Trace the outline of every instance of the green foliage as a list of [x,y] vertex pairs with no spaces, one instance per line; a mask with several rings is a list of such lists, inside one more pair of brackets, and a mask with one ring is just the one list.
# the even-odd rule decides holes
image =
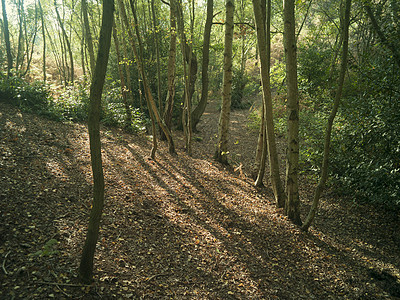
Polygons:
[[[332,165],[336,179],[346,188],[356,192],[357,198],[385,204],[389,206],[400,205],[400,105],[399,101],[400,93],[392,89],[384,79],[377,78],[381,70],[374,72],[365,72],[360,79],[368,81],[361,97],[351,97],[347,99],[341,113],[341,123],[339,141]],[[396,80],[392,77],[390,81],[395,80],[399,85],[400,81],[398,74]]]
[[130,107],[132,114],[132,122],[127,126],[126,122],[127,118],[126,108],[121,95],[121,90],[120,85],[117,85],[115,81],[112,88],[108,88],[104,94],[103,101],[102,120],[103,124],[110,126],[123,127],[134,132],[140,132],[145,130],[146,119],[140,111],[139,109],[136,109],[131,106]]
[[255,82],[255,81],[251,79],[249,75],[239,70],[233,72],[232,85],[231,107],[235,109],[242,109],[249,108],[253,103],[249,100],[250,96],[255,94],[259,92],[260,88],[259,81]]
[[9,78],[1,73],[0,78],[0,101],[6,102],[16,106],[26,111],[30,111],[38,113],[42,113],[47,111],[49,107],[50,103],[50,93],[47,87],[43,84],[39,82],[35,82],[31,84],[18,77],[11,77]]
[[[304,44],[299,44],[298,59],[298,74],[299,90],[300,90],[313,97],[317,97],[323,91],[329,88],[330,83],[329,79],[330,63],[332,52],[329,48],[325,47],[323,43],[315,45]],[[320,104],[318,100],[315,104]]]
[[47,256],[51,256],[56,255],[60,252],[57,250],[56,249],[58,242],[56,239],[50,239],[50,240],[46,242],[42,249],[30,255],[33,256],[42,256],[40,257]]
[[64,88],[62,92],[56,100],[54,100],[51,109],[52,114],[54,117],[56,119],[64,121],[65,120],[77,122],[82,122],[87,120],[90,100],[89,97],[89,83],[85,80],[77,81],[74,86],[68,86]]

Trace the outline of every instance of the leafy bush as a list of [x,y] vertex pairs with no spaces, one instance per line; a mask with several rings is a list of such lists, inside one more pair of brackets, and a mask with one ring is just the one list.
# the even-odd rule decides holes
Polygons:
[[47,111],[49,107],[51,101],[50,92],[48,88],[43,84],[39,82],[29,83],[18,77],[8,77],[1,74],[0,77],[0,101],[6,102],[16,106],[26,111],[30,111],[38,113],[42,113]]
[[82,122],[87,120],[90,100],[89,99],[89,83],[84,80],[80,81],[77,81],[74,86],[68,86],[64,88],[64,89],[57,99],[53,101],[53,104],[51,108],[53,114],[57,119],[61,120],[65,120],[77,122]]
[[[248,99],[248,97],[260,91],[260,86],[259,81],[255,82],[246,74],[240,71],[234,71],[232,85],[231,108],[242,109],[249,108],[252,103]],[[247,101],[243,101],[246,99],[247,97]]]

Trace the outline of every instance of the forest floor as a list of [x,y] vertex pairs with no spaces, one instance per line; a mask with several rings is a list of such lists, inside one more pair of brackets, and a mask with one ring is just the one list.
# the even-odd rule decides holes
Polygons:
[[[106,185],[106,198],[99,240],[96,251],[94,284],[88,286],[80,285],[76,276],[90,211],[92,182],[87,130],[86,125],[54,122],[0,103],[0,299],[292,299],[400,299],[400,218],[398,213],[342,199],[329,191],[324,195],[316,221],[307,234],[299,230],[276,208],[270,188],[256,189],[250,176],[256,146],[257,132],[247,127],[247,110],[234,111],[231,115],[232,122],[230,151],[231,167],[226,168],[213,161],[219,112],[215,103],[210,103],[195,135],[192,158],[185,154],[182,133],[175,132],[178,156],[169,156],[165,144],[160,142],[155,161],[149,157],[151,142],[145,135],[129,135],[118,129],[102,128],[103,159]],[[309,179],[301,177],[302,218],[307,213],[314,185]]]

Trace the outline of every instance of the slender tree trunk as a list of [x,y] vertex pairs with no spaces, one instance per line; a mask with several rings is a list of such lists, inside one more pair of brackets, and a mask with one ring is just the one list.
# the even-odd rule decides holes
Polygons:
[[[169,46],[168,69],[168,91],[167,96],[163,118],[165,122],[168,129],[171,130],[172,126],[172,118],[173,106],[175,94],[175,78],[176,56],[176,7],[175,0],[170,0],[170,42]],[[162,132],[161,138],[165,140],[166,138]]]
[[[24,26],[26,39],[26,51],[27,63],[25,71],[23,72],[21,76],[24,77],[30,70],[30,66],[32,61],[35,43],[36,38],[38,29],[38,11],[37,4],[35,1],[35,23],[34,28],[33,35],[31,39],[30,38],[28,39],[27,29],[26,26],[26,22],[24,22]],[[29,50],[29,40],[32,40],[31,44],[31,48]]]
[[346,0],[345,9],[345,13],[343,25],[342,29],[343,31],[343,43],[340,75],[339,75],[337,92],[334,101],[333,108],[328,119],[327,128],[325,133],[324,148],[323,160],[321,170],[321,174],[320,179],[315,191],[312,205],[308,215],[302,227],[302,230],[307,231],[315,217],[318,208],[320,196],[324,189],[328,174],[329,157],[330,149],[331,135],[333,123],[338,110],[343,89],[345,73],[346,73],[348,52],[349,28],[350,20],[351,0]]
[[125,36],[125,32],[124,24],[123,22],[119,22],[119,18],[117,13],[115,20],[117,28],[121,27],[122,37],[123,50],[124,58],[124,62],[126,78],[126,82],[128,98],[131,100],[127,102],[131,104],[132,106],[134,102],[134,99],[132,91],[132,85],[130,73],[130,64],[128,58],[127,44]]
[[[267,11],[265,8],[265,1],[262,6],[260,0],[253,0],[254,16],[255,14],[257,32],[258,48],[260,56],[261,71],[261,79],[263,91],[263,110],[265,122],[265,135],[263,139],[264,143],[262,153],[259,171],[255,184],[256,185],[261,185],[265,168],[265,164],[266,156],[268,155],[270,170],[270,176],[272,187],[275,197],[277,207],[283,207],[285,202],[285,196],[280,177],[280,172],[279,161],[275,138],[273,118],[273,113],[272,100],[270,86],[270,23],[271,1],[269,0],[268,1]],[[263,19],[266,11],[267,20]]]
[[63,22],[58,11],[56,0],[54,0],[55,9],[57,18],[58,21],[66,44],[69,56],[70,64],[70,68],[69,79],[72,85],[73,85],[74,81],[74,66],[72,50],[71,46],[70,41],[66,32],[64,26]]
[[125,118],[125,127],[128,129],[132,121],[132,113],[129,105],[127,99],[127,92],[124,75],[121,62],[121,56],[119,46],[119,41],[115,24],[114,22],[113,31],[113,36],[117,57],[117,62],[119,74],[121,82],[121,91],[124,104],[125,108],[126,117]]
[[266,143],[266,139],[265,116],[265,111],[264,98],[263,98],[261,110],[261,116],[260,125],[257,144],[255,159],[253,170],[251,175],[254,180],[256,180],[258,176],[260,169],[260,164],[261,162],[264,145]]
[[[189,70],[189,90],[188,88],[189,94],[189,102],[191,102],[195,89],[195,85],[197,77],[197,58],[194,52],[190,42],[188,42],[186,36],[184,28],[184,18],[183,14],[182,5],[180,2],[177,2],[176,8],[176,15],[177,19],[178,31],[184,44],[184,52],[183,54],[187,64],[190,65]],[[186,99],[186,95],[184,95],[184,99]]]
[[88,126],[90,143],[91,160],[94,184],[93,191],[93,205],[90,214],[89,224],[80,264],[79,269],[79,274],[81,281],[88,284],[92,281],[93,273],[93,262],[96,245],[98,238],[101,217],[104,204],[104,177],[102,165],[100,133],[100,120],[101,98],[107,68],[111,39],[111,35],[113,23],[114,0],[103,0],[103,11],[102,24],[100,34],[97,60],[92,80],[90,91],[90,106]]
[[158,23],[155,12],[154,1],[156,0],[151,0],[151,9],[153,21],[153,25],[154,35],[156,50],[157,73],[157,94],[159,106],[159,111],[162,112],[163,110],[162,106],[161,93],[161,72],[160,68],[161,68],[160,64],[159,33],[158,27]]
[[[128,21],[122,1],[118,0],[120,6],[120,10],[127,29],[128,29],[128,34],[131,40],[132,48],[137,61],[138,69],[142,77],[144,90],[145,91],[146,99],[151,110],[150,110],[154,115],[159,125],[162,129],[167,138],[168,143],[169,147],[169,151],[172,155],[176,153],[174,144],[173,139],[171,133],[163,121],[160,116],[149,86],[147,81],[147,77],[145,72],[141,53],[143,52],[143,47],[137,26],[135,26],[136,33],[139,46],[140,54],[137,50],[134,40],[133,34],[128,25]],[[137,24],[136,12],[132,0],[131,5],[132,11],[134,18],[135,24]]]
[[213,16],[213,0],[207,0],[207,14],[206,21],[204,29],[204,33],[202,53],[202,80],[201,78],[202,85],[201,96],[200,100],[198,104],[194,109],[192,113],[192,129],[196,132],[196,127],[200,120],[200,119],[204,112],[207,104],[208,98],[208,89],[209,79],[208,75],[209,57],[209,53],[211,33],[212,24]]
[[89,57],[91,74],[93,74],[95,66],[95,58],[93,45],[92,36],[90,30],[90,25],[88,16],[87,5],[87,0],[81,0],[81,6],[83,18],[84,28],[84,33],[86,44],[88,48]]
[[1,0],[2,4],[3,23],[4,25],[4,35],[6,47],[7,59],[7,75],[8,77],[12,76],[13,63],[13,59],[12,57],[10,41],[9,32],[8,20],[7,15],[5,3],[5,0]]
[[371,3],[370,0],[366,0],[364,6],[368,16],[369,16],[373,28],[376,33],[384,46],[388,48],[392,53],[393,57],[399,68],[400,68],[400,53],[398,49],[394,43],[386,37],[386,36],[380,27],[376,19],[371,7]]
[[[154,159],[158,146],[157,142],[156,129],[156,125],[155,120],[156,117],[150,102],[151,100],[147,97],[152,97],[149,87],[147,92],[147,81],[145,81],[146,75],[144,71],[143,62],[142,49],[139,41],[139,52],[137,51],[132,31],[130,29],[123,1],[118,0],[120,10],[123,21],[128,29],[129,36],[131,40],[132,47],[135,55],[138,66],[139,74],[138,79],[139,77],[139,93],[140,91],[140,77],[142,77],[143,85],[145,90],[146,98],[146,102],[149,113],[151,119],[152,127],[152,135],[153,145],[150,156]],[[134,15],[135,23],[137,24],[136,12],[133,4],[131,1],[131,8]],[[137,36],[139,36],[138,26],[136,25],[135,28]],[[147,95],[149,90],[150,96]]]
[[38,0],[38,2],[40,13],[42,28],[43,47],[42,59],[43,61],[42,66],[43,78],[43,82],[46,82],[46,40],[45,27],[43,11],[40,0]]
[[17,73],[19,72],[19,68],[22,67],[23,61],[24,49],[24,37],[23,26],[25,13],[24,12],[24,4],[23,0],[18,0],[16,4],[17,4],[17,8],[19,20],[19,26],[18,43],[17,52],[16,63],[15,68]]
[[285,212],[292,221],[297,225],[301,225],[300,210],[300,204],[298,182],[299,145],[299,104],[297,78],[297,59],[296,55],[297,49],[295,31],[295,0],[284,0],[284,43],[286,63],[287,85],[287,97],[288,119],[288,139],[286,175],[286,188],[287,198],[285,206]]
[[230,116],[232,81],[232,48],[233,40],[234,18],[234,0],[226,0],[226,10],[225,33],[224,56],[224,64],[222,101],[222,105],[219,122],[219,130],[218,128],[219,135],[216,152],[215,153],[215,159],[221,163],[228,164],[228,139]]
[[190,81],[189,77],[191,73],[192,49],[191,45],[188,45],[186,40],[185,33],[184,22],[183,17],[182,4],[180,0],[178,0],[177,8],[179,13],[178,14],[178,29],[180,37],[181,43],[180,41],[183,61],[184,79],[185,90],[184,95],[184,103],[182,113],[182,124],[184,132],[186,148],[187,154],[191,155],[192,130],[191,123],[191,101],[190,96],[192,95],[190,91]]

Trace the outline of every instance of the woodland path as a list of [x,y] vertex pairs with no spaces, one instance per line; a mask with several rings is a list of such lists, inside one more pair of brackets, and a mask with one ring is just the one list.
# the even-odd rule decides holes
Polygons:
[[[118,129],[102,128],[103,158],[106,181],[106,201],[95,263],[95,282],[90,286],[80,286],[75,278],[86,229],[91,197],[91,173],[87,130],[84,125],[53,122],[0,103],[0,299],[295,299],[400,299],[400,220],[398,214],[340,199],[329,193],[322,199],[322,205],[315,224],[307,234],[290,223],[274,205],[269,188],[256,190],[246,168],[254,157],[257,134],[246,127],[247,111],[234,111],[231,117],[232,123],[231,154],[233,166],[243,165],[243,174],[221,166],[212,160],[218,119],[218,108],[211,102],[196,135],[193,158],[184,153],[181,133],[176,133],[178,156],[170,156],[161,142],[155,161],[149,157],[151,143],[146,137],[127,134]],[[308,199],[314,186],[302,178],[302,199]],[[304,216],[308,203],[303,201]],[[51,240],[58,242],[50,246]]]

